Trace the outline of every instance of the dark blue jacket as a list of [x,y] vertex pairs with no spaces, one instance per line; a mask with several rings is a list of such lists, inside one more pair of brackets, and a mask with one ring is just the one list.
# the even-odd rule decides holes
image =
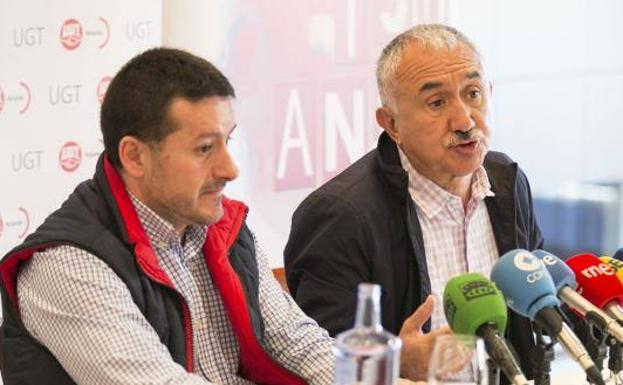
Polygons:
[[[382,285],[382,321],[385,328],[397,335],[402,324],[426,298],[431,290],[422,233],[414,204],[408,190],[408,176],[402,167],[396,145],[384,132],[379,139],[377,147],[337,176],[315,191],[302,202],[293,215],[291,232],[284,254],[287,283],[292,295],[302,309],[333,335],[352,327],[355,313],[357,284],[361,282],[374,282]],[[543,247],[543,240],[534,216],[530,188],[525,174],[505,154],[490,151],[485,157],[484,164],[495,196],[485,199],[499,253],[504,253],[517,247],[531,250]],[[528,357],[533,357],[534,341],[531,322],[513,312],[509,317],[510,339],[521,357],[524,374],[531,376],[533,366]],[[425,331],[431,326],[427,323]]]

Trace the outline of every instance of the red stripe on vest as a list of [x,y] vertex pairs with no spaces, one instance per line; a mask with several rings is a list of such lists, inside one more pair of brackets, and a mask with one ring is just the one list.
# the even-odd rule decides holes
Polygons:
[[[111,191],[118,207],[124,223],[129,242],[135,244],[134,251],[138,264],[148,277],[156,282],[172,289],[177,292],[171,279],[161,267],[153,250],[150,242],[141,224],[132,202],[126,189],[123,181],[106,156],[104,160],[104,169]],[[183,311],[186,345],[186,370],[192,373],[194,368],[193,351],[193,336],[190,312],[187,304],[182,295],[178,293]]]
[[305,380],[280,365],[271,358],[259,343],[253,331],[245,292],[238,276],[229,262],[227,254],[237,237],[246,215],[247,209],[243,203],[223,198],[224,216],[219,222],[209,227],[207,240],[203,247],[203,252],[215,285],[219,291],[224,304],[231,324],[240,346],[240,360],[243,377],[257,384],[286,385],[307,385]]

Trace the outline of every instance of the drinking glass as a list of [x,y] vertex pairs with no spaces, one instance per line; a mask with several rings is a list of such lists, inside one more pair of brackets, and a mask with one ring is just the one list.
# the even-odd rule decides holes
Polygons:
[[435,343],[429,365],[428,380],[428,385],[489,385],[488,375],[487,358],[483,341],[479,338],[467,335],[458,335],[454,334],[440,336],[436,338]]

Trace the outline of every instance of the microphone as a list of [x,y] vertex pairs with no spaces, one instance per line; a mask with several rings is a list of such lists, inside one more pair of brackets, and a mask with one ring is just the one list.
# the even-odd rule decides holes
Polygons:
[[623,300],[623,285],[616,275],[616,271],[611,267],[592,254],[585,253],[573,256],[567,259],[566,264],[574,271],[578,285],[578,292],[596,306],[602,309],[608,314],[620,322],[623,321],[623,311],[619,305]]
[[557,310],[560,302],[555,295],[556,291],[554,283],[543,263],[536,257],[526,250],[517,249],[508,252],[502,256],[492,269],[491,278],[502,292],[506,298],[507,305],[516,312],[536,322],[546,330],[549,336],[559,341],[565,350],[585,371],[589,381],[596,384],[606,385],[598,370],[588,353],[577,337],[563,321]]
[[623,248],[619,248],[615,253],[613,256],[613,258],[618,260],[623,261]]
[[619,280],[623,282],[623,261],[621,260],[606,256],[601,256],[603,257],[599,257],[599,260],[611,267],[615,272],[616,276],[620,279]]
[[[623,345],[620,343],[615,343],[609,342],[609,354],[608,367],[617,378],[623,369]],[[610,266],[616,273],[616,275],[621,282],[623,279],[623,262],[619,259],[612,258],[607,256],[603,256],[598,259]],[[623,249],[619,249],[615,255],[618,254],[623,253]]]
[[491,281],[479,273],[468,273],[454,277],[447,282],[443,295],[444,313],[449,324],[454,333],[461,334],[477,335],[484,340],[487,352],[491,358],[498,366],[512,383],[516,385],[527,385],[528,383],[509,347],[502,336],[506,328],[507,318],[507,311],[503,296]]
[[554,283],[559,298],[578,313],[594,324],[601,330],[609,334],[619,341],[623,343],[623,329],[616,320],[612,318],[591,302],[575,291],[577,284],[576,277],[572,269],[556,256],[544,250],[536,250],[531,253],[538,258],[539,258],[550,274]]

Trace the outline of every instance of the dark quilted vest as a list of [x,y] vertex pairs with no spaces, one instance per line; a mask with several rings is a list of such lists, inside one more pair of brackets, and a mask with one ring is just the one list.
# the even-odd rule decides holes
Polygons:
[[[120,179],[107,161],[100,158],[94,178],[80,184],[59,209],[48,217],[42,225],[19,246],[7,254],[0,263],[2,300],[4,319],[0,332],[4,359],[2,375],[5,385],[75,384],[50,351],[36,341],[23,326],[16,303],[16,279],[20,263],[28,259],[34,252],[54,245],[65,244],[73,245],[85,250],[103,260],[126,284],[136,304],[168,349],[176,362],[192,371],[193,363],[191,344],[188,336],[192,335],[186,305],[180,294],[161,281],[169,279],[160,274],[153,252],[137,245],[128,234],[128,221],[122,212],[128,209],[129,198],[123,203],[112,191],[126,190],[119,183]],[[248,312],[252,332],[247,334],[246,341],[256,339],[251,349],[246,351],[238,334],[241,351],[241,361],[257,362],[269,356],[255,348],[261,345],[263,327],[258,298],[258,275],[253,236],[244,222],[246,207],[242,203],[224,199],[225,218],[210,228],[207,244],[212,241],[212,250],[217,250],[230,261],[226,272],[235,271],[246,300],[235,302],[240,296],[231,300],[229,317],[241,313],[240,303],[244,304],[242,310]],[[252,372],[258,372],[283,369],[269,362],[259,369],[241,362],[241,375],[253,379]],[[277,373],[285,377],[277,380],[272,383],[296,383],[297,377],[288,378],[291,373]],[[261,378],[254,378],[255,382],[269,383]],[[280,377],[271,372],[267,378]],[[211,269],[212,278],[216,281],[215,272]],[[226,245],[228,250],[218,250]]]

